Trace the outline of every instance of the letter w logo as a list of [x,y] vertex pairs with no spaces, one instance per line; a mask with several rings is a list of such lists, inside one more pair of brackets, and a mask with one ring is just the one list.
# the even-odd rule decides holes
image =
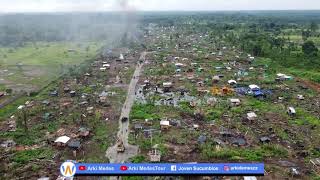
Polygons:
[[71,165],[67,165],[65,169],[64,167],[64,174],[67,175],[69,174],[70,175],[74,174],[73,173],[73,171],[70,166]]

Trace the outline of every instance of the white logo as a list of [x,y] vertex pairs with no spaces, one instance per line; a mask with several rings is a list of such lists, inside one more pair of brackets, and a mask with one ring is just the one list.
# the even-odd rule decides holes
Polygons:
[[65,177],[73,177],[75,175],[76,171],[76,167],[74,163],[70,162],[65,162],[60,166],[60,170],[61,174]]
[[177,169],[176,165],[171,165],[171,171],[177,171]]

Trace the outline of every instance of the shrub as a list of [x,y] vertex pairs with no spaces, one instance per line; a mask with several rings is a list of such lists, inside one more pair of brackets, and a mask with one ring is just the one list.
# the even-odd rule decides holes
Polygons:
[[140,155],[133,157],[131,160],[132,163],[140,163],[144,162],[146,158],[144,156]]

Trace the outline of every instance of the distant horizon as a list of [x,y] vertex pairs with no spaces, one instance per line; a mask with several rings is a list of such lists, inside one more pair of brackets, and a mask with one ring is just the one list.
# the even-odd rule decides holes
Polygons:
[[201,12],[238,11],[291,11],[298,10],[296,11],[313,10],[320,10],[320,1],[310,0],[232,0],[159,0],[40,0],[0,0],[1,4],[0,13],[38,13],[71,12],[110,12],[127,11],[150,12],[174,12],[178,11],[187,12]]
[[[204,12],[266,12],[285,11],[293,11],[291,12],[300,11],[319,11],[320,13],[320,9],[280,9],[276,10],[272,9],[267,9],[263,10],[257,9],[256,10],[252,9],[247,9],[249,10],[136,10],[133,12],[148,12],[146,13],[153,12],[201,12],[199,13]],[[45,11],[38,11],[30,12],[32,11],[20,12],[0,12],[0,14],[70,14],[75,13],[73,14],[80,13],[121,13],[124,11],[120,10],[111,10],[109,11],[59,11],[55,12]]]

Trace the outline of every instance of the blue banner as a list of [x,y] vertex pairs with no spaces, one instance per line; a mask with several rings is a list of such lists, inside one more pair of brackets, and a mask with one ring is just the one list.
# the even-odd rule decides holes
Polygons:
[[260,175],[264,175],[264,163],[175,163],[161,163],[155,164],[151,163],[147,164],[99,164],[79,163],[75,163],[73,167],[70,167],[73,165],[66,165],[64,162],[60,169],[61,173],[65,176],[72,175],[76,176],[79,175],[104,175],[108,176],[137,175],[195,175],[254,175],[258,176]]

